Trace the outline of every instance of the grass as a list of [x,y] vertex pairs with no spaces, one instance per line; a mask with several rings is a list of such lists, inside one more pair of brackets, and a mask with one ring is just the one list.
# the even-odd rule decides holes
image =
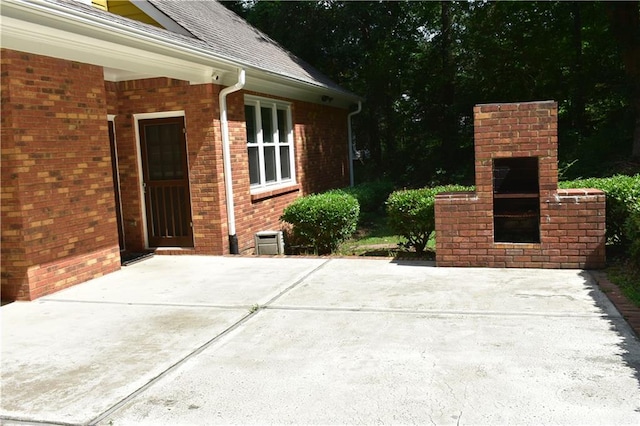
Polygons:
[[360,220],[360,224],[354,236],[340,245],[336,254],[346,256],[377,256],[407,259],[426,260],[434,260],[435,239],[431,239],[424,254],[419,255],[412,249],[405,247],[406,239],[399,235],[397,235],[388,227],[386,214],[369,214]]
[[626,253],[609,255],[608,265],[605,271],[609,280],[618,286],[622,292],[628,299],[631,303],[640,308],[640,268],[632,264]]

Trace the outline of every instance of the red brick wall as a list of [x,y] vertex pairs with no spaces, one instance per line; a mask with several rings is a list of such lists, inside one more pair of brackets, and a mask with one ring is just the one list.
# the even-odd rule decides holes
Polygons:
[[[30,170],[21,165],[24,159],[28,159],[28,155],[22,154],[20,145],[24,145],[21,134],[13,130],[14,108],[10,105],[11,97],[11,74],[9,70],[14,53],[3,49],[0,53],[0,62],[2,69],[0,76],[0,101],[2,108],[0,113],[1,137],[0,197],[1,225],[1,245],[0,249],[1,257],[0,262],[2,299],[14,299],[21,289],[26,279],[26,269],[27,265],[25,257],[26,248],[23,239],[24,220],[22,214],[20,202],[20,171]],[[16,147],[16,138],[19,142]]]
[[[244,91],[231,94],[227,98],[234,182],[236,229],[241,253],[254,249],[254,233],[261,231],[282,229],[282,224],[279,219],[285,207],[298,197],[331,189],[348,186],[349,180],[347,134],[347,110],[286,99],[278,98],[292,103],[292,120],[294,127],[294,147],[296,162],[296,175],[297,185],[275,191],[251,195],[250,191],[248,161],[246,143],[246,129],[244,113]],[[268,97],[258,93],[250,94],[260,96]]]
[[[166,253],[227,254],[229,250],[218,98],[221,86],[209,84],[203,85],[191,85],[187,82],[159,78],[107,84],[108,113],[115,114],[116,134],[126,242],[127,248],[134,250],[144,249],[143,212],[140,199],[138,155],[133,114],[184,110],[185,114],[194,232],[195,250],[183,251],[162,250]],[[250,252],[254,247],[254,233],[264,230],[278,230],[282,228],[279,218],[284,208],[296,198],[302,195],[348,185],[349,181],[347,137],[347,110],[279,98],[292,103],[292,117],[294,128],[297,184],[291,187],[270,192],[252,195],[250,190],[244,109],[244,90],[229,95],[227,99],[237,235],[241,252]]]
[[[476,172],[476,192],[441,194],[436,199],[436,259],[438,266],[540,267],[545,268],[599,268],[605,265],[605,194],[597,190],[557,190],[557,104],[553,102],[532,102],[527,103],[479,105],[474,108]],[[538,157],[539,171],[540,243],[494,243],[493,202],[493,159],[506,157]]]
[[116,100],[116,105],[109,105],[109,112],[116,115],[115,122],[126,247],[133,251],[144,249],[143,208],[141,201],[138,144],[136,139],[134,114],[174,111],[184,111],[185,117],[194,238],[195,248],[187,253],[218,254],[223,252],[223,241],[221,209],[224,199],[220,140],[219,113],[217,102],[219,86],[211,84],[191,85],[187,82],[163,78],[156,78],[115,83],[106,83],[109,94],[108,98],[110,103]]
[[[119,251],[106,114],[114,115],[126,247],[132,251],[144,249],[143,209],[141,199],[138,146],[136,138],[134,114],[184,110],[186,129],[195,249],[177,253],[224,254],[229,252],[218,99],[221,86],[211,84],[193,85],[183,81],[159,78],[114,83],[104,81],[102,67],[11,51],[2,50],[2,291],[5,298],[32,299],[119,268]],[[255,231],[281,228],[279,218],[284,208],[298,196],[348,185],[347,110],[290,100],[294,126],[297,184],[292,187],[258,195],[250,193],[244,110],[244,91],[228,97],[237,236],[242,251],[253,250]]]
[[315,193],[338,187],[344,187],[349,185],[349,171],[347,131],[347,119],[348,111],[310,103],[296,103],[294,111],[295,135],[296,142],[297,176],[303,187],[304,194]]
[[32,299],[120,268],[120,264],[107,125],[103,69],[99,67],[2,49],[2,285],[3,299]]

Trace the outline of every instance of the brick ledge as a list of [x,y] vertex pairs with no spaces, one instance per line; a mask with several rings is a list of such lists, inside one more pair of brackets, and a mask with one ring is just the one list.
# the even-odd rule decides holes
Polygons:
[[300,191],[300,184],[289,186],[268,191],[266,191],[254,194],[251,194],[251,202],[254,203],[266,199],[294,192]]

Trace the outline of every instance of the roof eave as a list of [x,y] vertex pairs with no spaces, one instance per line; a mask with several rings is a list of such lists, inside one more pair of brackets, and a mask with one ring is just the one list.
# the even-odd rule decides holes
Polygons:
[[[174,39],[169,41],[156,34],[127,26],[54,3],[18,0],[4,0],[0,12],[2,16],[2,47],[83,62],[88,62],[106,67],[119,68],[143,75],[146,69],[151,74],[165,73],[167,77],[183,79],[195,84],[212,82],[212,75],[216,74],[220,76],[216,84],[231,85],[237,68],[244,68],[247,73],[247,89],[269,94],[345,108],[363,99],[356,95],[272,72],[212,53],[207,47]],[[328,98],[333,102],[322,102]]]

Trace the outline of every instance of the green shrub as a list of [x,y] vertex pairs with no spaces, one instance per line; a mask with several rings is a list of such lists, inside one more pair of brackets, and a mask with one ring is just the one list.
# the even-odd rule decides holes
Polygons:
[[423,253],[431,234],[435,229],[435,197],[438,193],[454,191],[469,191],[473,188],[456,185],[448,185],[429,188],[396,191],[392,193],[387,200],[386,204],[389,226],[398,234],[403,236],[407,241],[407,245],[414,248],[417,254]]
[[333,252],[340,243],[355,232],[359,213],[359,206],[356,198],[342,191],[337,190],[319,194],[310,195],[298,199],[285,208],[281,220],[292,225],[293,236],[302,243],[313,246],[317,254],[327,254]]
[[625,222],[624,231],[630,242],[629,251],[632,263],[637,267],[640,268],[640,205],[639,208],[631,213]]
[[627,245],[631,243],[630,237],[625,231],[625,224],[633,211],[640,211],[640,174],[633,176],[618,175],[610,178],[592,178],[561,182],[559,184],[559,188],[594,188],[602,190],[606,195],[606,224],[607,240],[611,243],[616,244]]
[[376,181],[363,183],[347,188],[343,189],[343,191],[355,197],[358,201],[361,213],[376,213],[384,208],[385,202],[394,188],[392,182],[384,180],[380,180]]

